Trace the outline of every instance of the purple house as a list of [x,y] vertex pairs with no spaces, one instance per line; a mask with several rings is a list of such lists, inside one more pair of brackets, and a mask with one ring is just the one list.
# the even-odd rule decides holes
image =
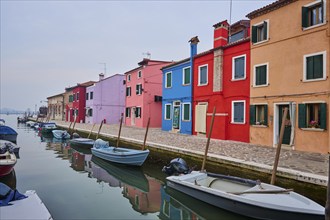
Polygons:
[[124,83],[125,75],[118,74],[105,78],[102,72],[99,76],[99,81],[93,85],[86,88],[86,114],[85,123],[95,123],[100,124],[103,119],[105,123],[110,124],[118,124],[122,115],[124,114],[125,110],[125,95],[126,87]]

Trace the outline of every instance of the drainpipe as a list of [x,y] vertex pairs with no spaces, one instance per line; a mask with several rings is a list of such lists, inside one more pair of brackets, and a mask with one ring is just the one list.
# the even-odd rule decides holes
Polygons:
[[190,42],[190,59],[191,77],[191,115],[191,123],[192,121],[191,133],[193,133],[194,118],[192,114],[193,110],[194,97],[193,95],[194,89],[193,91],[194,83],[194,67],[193,63],[194,61],[194,57],[197,53],[197,45],[199,41],[198,36],[194,36],[196,37],[191,38],[189,42]]

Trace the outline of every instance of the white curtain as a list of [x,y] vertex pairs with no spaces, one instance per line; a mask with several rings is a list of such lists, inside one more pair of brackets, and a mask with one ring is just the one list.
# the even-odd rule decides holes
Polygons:
[[291,123],[291,131],[290,144],[291,146],[294,145],[295,133],[296,116],[296,103],[290,102],[289,107],[289,111]]

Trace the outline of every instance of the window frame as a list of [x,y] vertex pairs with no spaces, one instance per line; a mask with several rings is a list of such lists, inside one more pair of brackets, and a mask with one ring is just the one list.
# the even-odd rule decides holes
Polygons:
[[[326,17],[327,9],[326,4],[326,0],[318,0],[313,2],[312,2],[303,6],[302,9],[302,15],[301,13],[302,20],[302,24],[301,24],[303,31],[318,27],[326,24],[327,22]],[[308,20],[309,19],[310,11],[310,9],[315,8],[318,4],[322,4],[323,1],[323,6],[321,6],[323,11],[323,15],[322,22],[317,24],[311,25],[309,20],[305,21],[304,20],[305,18],[304,18],[306,11],[304,12],[304,11],[306,7],[308,11],[307,12],[308,13],[307,18]],[[309,23],[307,25],[309,26],[304,27],[304,22],[305,22]]]
[[[135,108],[135,112],[134,115],[135,113],[135,118],[141,118],[142,112],[142,108],[140,106],[136,106]],[[139,114],[136,114],[137,111]],[[138,110],[139,108],[139,112]]]
[[[206,64],[198,66],[198,85],[196,86],[207,86],[208,84],[208,64]],[[200,83],[201,77],[201,68],[204,68],[202,67],[206,67],[206,83],[202,84]]]
[[90,93],[90,100],[93,100],[93,94],[94,94],[92,90]]
[[[298,104],[298,127],[303,130],[310,130],[308,129],[318,130],[322,131],[327,129],[327,113],[328,103],[324,101],[306,101],[308,102],[303,102]],[[309,127],[309,121],[310,119],[308,115],[308,106],[311,105],[317,105],[315,104],[319,105],[319,115],[320,113],[318,120],[319,121],[318,126],[317,128],[313,128]]]
[[[190,85],[191,83],[191,67],[190,66],[188,67],[183,68],[182,77],[182,85],[187,86],[185,85]],[[189,69],[189,83],[186,83],[185,80],[186,73],[185,70],[186,70]]]
[[[236,101],[232,101],[231,112],[231,124],[245,124],[246,122],[246,100],[234,100]],[[243,122],[235,122],[234,119],[234,109],[235,111],[234,107],[235,108],[234,104],[236,103],[243,103]]]
[[126,107],[125,112],[125,116],[126,118],[130,118],[131,116],[131,108],[130,107]]
[[[164,105],[165,107],[164,116],[164,120],[171,120],[172,118],[172,104],[168,103]],[[169,105],[169,112],[170,110],[169,114],[169,118],[167,117],[168,109],[167,108]]]
[[89,100],[89,92],[87,92],[86,95],[86,100]]
[[[141,84],[136,84],[136,95],[142,95],[142,84],[140,83]],[[138,87],[140,88],[137,88]]]
[[[182,121],[188,122],[191,121],[191,103],[189,102],[183,102],[182,104],[181,102],[182,109],[182,113],[181,118],[182,116]],[[185,116],[184,112],[185,114],[185,105],[189,105],[188,110],[188,115],[189,113],[188,118],[189,119],[185,119],[184,115]]]
[[140,79],[142,76],[142,70],[139,70],[137,74],[137,78]]
[[[257,64],[253,66],[254,73],[253,74],[253,87],[265,87],[269,85],[269,63],[267,62],[268,63]],[[266,64],[266,83],[261,85],[256,85],[256,68],[261,66],[265,66]]]
[[[240,55],[238,56],[232,57],[232,81],[236,81],[245,80],[246,78],[246,54],[242,54],[244,55]],[[244,76],[241,78],[235,78],[235,60],[240,58],[244,57]]]
[[[165,88],[172,88],[172,79],[173,79],[172,75],[172,71],[168,71],[170,72],[166,72],[165,75]],[[171,77],[170,85],[167,84],[168,75],[172,76]]]
[[126,87],[126,97],[131,97],[131,86],[127,86],[129,87]]
[[[269,41],[270,37],[269,36],[269,19],[265,19],[267,20],[264,20],[258,23],[252,25],[252,31],[251,29],[252,34],[251,38],[253,46],[254,45],[255,45],[263,43]],[[258,42],[258,34],[256,31],[256,42],[253,42],[253,38],[254,38],[253,36],[254,28],[257,28],[261,26],[264,26],[265,22],[267,24],[266,29],[267,32],[265,33],[267,34],[266,39],[260,40]]]
[[[320,52],[313,53],[311,54],[307,54],[303,56],[303,82],[310,82],[326,80],[326,55],[327,57],[326,51],[322,51]],[[312,79],[307,79],[307,58],[310,57],[316,56],[319,55],[323,55],[323,76],[322,78]]]
[[131,80],[131,74],[128,74],[127,77],[127,82],[130,82]]

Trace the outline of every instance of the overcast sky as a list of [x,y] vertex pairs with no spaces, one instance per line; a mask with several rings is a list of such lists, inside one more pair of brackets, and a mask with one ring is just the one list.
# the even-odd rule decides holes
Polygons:
[[53,1],[1,0],[1,89],[0,109],[5,107],[20,110],[34,109],[46,104],[47,97],[63,93],[67,87],[91,80],[98,80],[98,74],[104,71],[106,66],[106,77],[118,73],[124,73],[133,68],[145,57],[147,52],[151,52],[151,59],[171,61],[180,60],[189,57],[189,39],[194,36],[199,36],[198,53],[213,48],[213,25],[223,20],[227,20],[233,23],[242,19],[247,19],[245,16],[252,11],[274,2],[266,0],[233,0],[230,20],[230,0],[214,1]]

